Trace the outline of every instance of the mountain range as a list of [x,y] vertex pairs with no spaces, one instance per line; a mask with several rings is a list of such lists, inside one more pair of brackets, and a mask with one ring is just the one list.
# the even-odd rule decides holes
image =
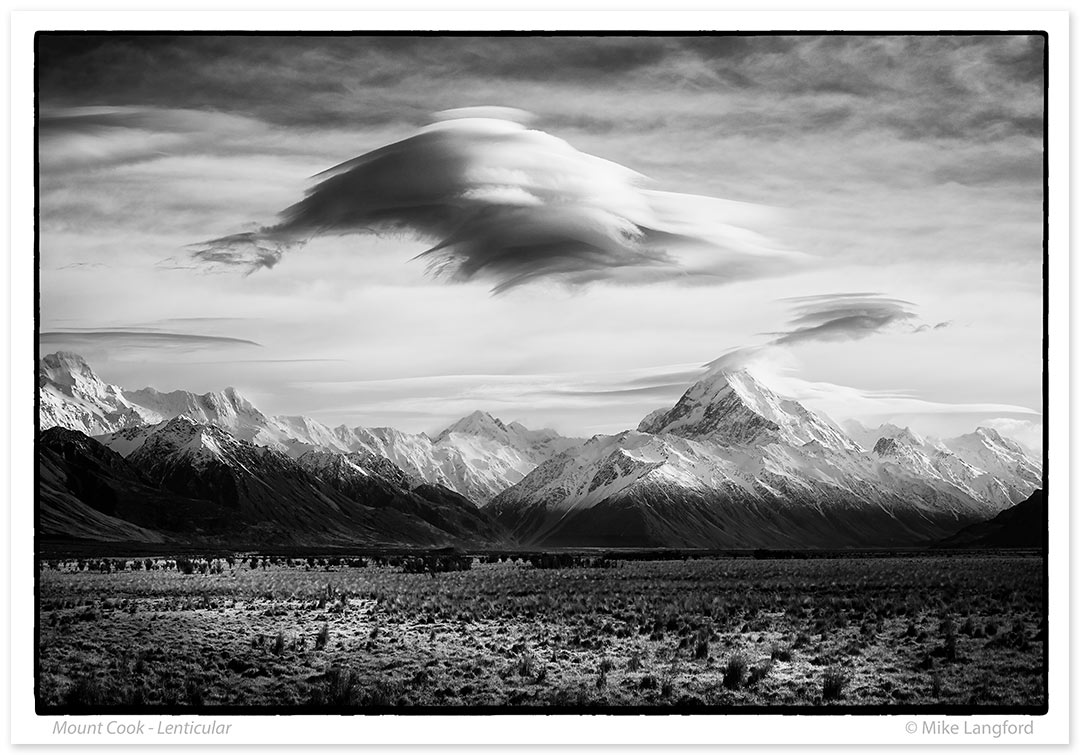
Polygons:
[[[39,363],[40,429],[59,426],[96,436],[159,423],[182,415],[198,423],[219,427],[239,440],[274,449],[296,459],[313,449],[342,453],[360,452],[388,458],[418,481],[445,486],[482,505],[551,456],[581,444],[584,440],[564,437],[550,429],[530,430],[516,422],[507,425],[480,410],[455,422],[433,438],[425,434],[408,434],[389,427],[329,427],[306,416],[266,416],[233,388],[201,394],[184,391],[160,392],[152,388],[130,390],[104,383],[78,354],[59,352],[45,356]],[[130,449],[121,437],[111,440],[113,447],[125,456]]]
[[886,431],[868,451],[830,421],[797,402],[778,395],[745,370],[713,371],[689,388],[673,407],[650,413],[634,431],[591,438],[580,450],[551,459],[494,499],[488,507],[516,538],[538,546],[561,546],[798,547],[899,546],[931,541],[970,523],[985,520],[1024,498],[1041,485],[1041,469],[1018,445],[985,428],[951,441],[930,443],[909,431]]
[[769,388],[747,370],[711,371],[689,388],[674,406],[651,412],[634,430],[582,440],[502,421],[478,410],[434,435],[404,433],[392,428],[330,427],[304,416],[266,416],[233,388],[204,394],[126,389],[104,383],[80,356],[60,351],[39,362],[39,526],[45,535],[100,540],[194,540],[219,543],[481,545],[514,543],[531,547],[886,547],[926,544],[993,517],[1042,487],[1042,467],[1022,446],[987,427],[946,441],[924,438],[909,429],[886,424],[874,430],[847,422],[844,427]]

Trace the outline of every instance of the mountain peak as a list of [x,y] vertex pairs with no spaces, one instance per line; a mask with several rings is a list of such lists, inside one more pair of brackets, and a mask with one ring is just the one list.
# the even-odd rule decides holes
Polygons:
[[72,352],[60,351],[42,357],[39,363],[39,378],[45,378],[58,385],[70,388],[72,386],[79,383],[102,383],[100,379],[82,356]]
[[477,410],[458,420],[438,434],[437,439],[443,438],[451,433],[456,433],[468,435],[497,436],[504,435],[507,431],[507,427],[501,420],[482,410]]
[[782,397],[766,386],[750,372],[744,369],[712,372],[690,387],[671,410],[653,412],[639,423],[638,431],[656,434],[668,433],[694,439],[706,439],[728,444],[752,444],[776,439],[797,447],[813,441],[835,449],[855,450],[857,446],[840,431],[796,401]]
[[58,351],[42,357],[41,362],[46,365],[51,366],[64,366],[92,372],[90,366],[82,356],[74,352],[62,351]]
[[880,426],[877,431],[879,438],[886,438],[895,440],[909,445],[915,447],[921,448],[927,445],[926,439],[907,426],[901,427],[891,423],[887,423]]

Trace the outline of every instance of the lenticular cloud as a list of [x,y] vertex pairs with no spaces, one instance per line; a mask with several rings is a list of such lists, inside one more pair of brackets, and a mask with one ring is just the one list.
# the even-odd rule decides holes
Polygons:
[[314,177],[318,180],[303,199],[282,212],[279,224],[198,244],[192,251],[197,260],[254,269],[273,267],[286,252],[317,236],[406,233],[433,244],[419,255],[432,274],[454,281],[492,280],[496,292],[543,278],[574,284],[603,279],[637,282],[679,279],[727,281],[783,273],[798,265],[803,256],[778,247],[753,227],[774,221],[773,211],[752,204],[651,190],[645,177],[621,165],[576,150],[563,140],[521,124],[524,114],[505,108],[451,110],[413,136],[349,160]]

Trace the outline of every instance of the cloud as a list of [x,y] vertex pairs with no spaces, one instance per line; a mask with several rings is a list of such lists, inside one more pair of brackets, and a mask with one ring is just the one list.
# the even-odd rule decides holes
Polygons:
[[999,403],[982,403],[946,402],[926,400],[903,391],[867,390],[825,382],[808,381],[788,375],[773,376],[769,384],[783,395],[799,401],[836,419],[880,419],[901,416],[932,415],[972,415],[999,414],[1038,415],[1038,411],[1023,406]]
[[1042,456],[1043,446],[1043,422],[1024,419],[998,417],[984,420],[980,424],[1000,431],[1002,435],[1020,442],[1037,457]]
[[850,293],[800,297],[786,300],[795,304],[795,316],[791,322],[795,327],[791,330],[777,334],[773,343],[779,345],[816,341],[854,340],[864,338],[897,323],[917,318],[911,302],[883,297],[877,294]]
[[[709,370],[720,372],[737,370],[755,364],[769,363],[772,369],[783,362],[790,366],[791,360],[782,355],[786,348],[805,343],[859,340],[890,329],[897,324],[917,320],[915,305],[907,301],[885,297],[876,293],[835,293],[831,294],[786,298],[782,301],[794,304],[790,330],[768,333],[773,338],[763,344],[738,347],[729,351],[705,365]],[[932,326],[927,324],[911,326],[910,332],[921,332],[946,328],[950,323],[940,322]]]
[[284,254],[317,236],[406,233],[435,243],[419,255],[433,275],[454,281],[490,280],[496,293],[542,278],[578,285],[600,279],[640,282],[677,279],[695,275],[721,282],[787,273],[805,258],[780,247],[752,228],[774,216],[768,208],[711,198],[648,190],[645,177],[621,165],[578,151],[563,140],[505,118],[512,110],[464,109],[439,115],[442,119],[408,138],[360,156],[321,173],[305,198],[283,211],[281,223],[193,245],[191,252],[195,260],[254,270],[276,266]]
[[156,331],[152,328],[119,330],[108,329],[100,330],[75,330],[42,332],[39,336],[39,345],[45,347],[64,346],[77,348],[114,347],[141,348],[172,347],[192,348],[220,346],[262,346],[254,341],[235,337],[202,335],[186,333]]

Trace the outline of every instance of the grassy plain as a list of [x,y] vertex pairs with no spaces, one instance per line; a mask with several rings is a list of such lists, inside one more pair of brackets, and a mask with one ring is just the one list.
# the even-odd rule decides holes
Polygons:
[[537,568],[522,560],[488,563],[478,558],[469,570],[411,574],[402,565],[330,566],[327,561],[222,562],[187,573],[170,563],[151,570],[80,571],[77,561],[40,563],[39,710],[76,710],[102,706],[209,709],[224,706],[288,706],[313,710],[380,709],[384,706],[556,706],[597,711],[613,707],[770,706],[1027,706],[1044,704],[1044,565],[1040,556],[1017,553],[773,559],[708,557],[674,560],[617,560],[608,568]]

